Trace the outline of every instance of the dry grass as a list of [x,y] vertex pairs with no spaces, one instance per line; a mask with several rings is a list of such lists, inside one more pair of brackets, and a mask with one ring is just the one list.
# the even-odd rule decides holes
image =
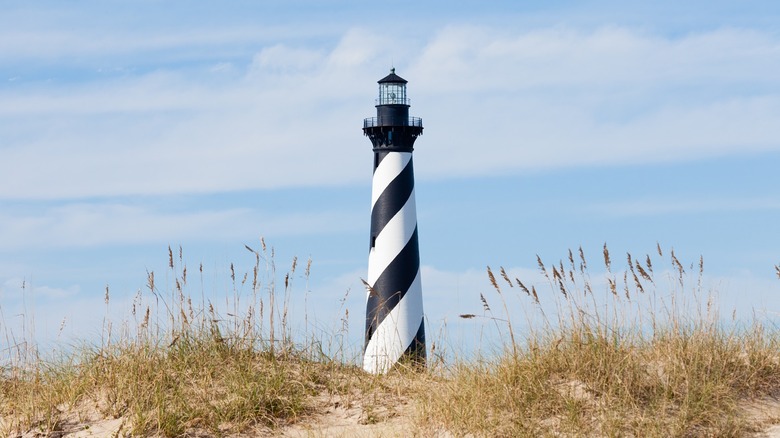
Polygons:
[[[168,283],[160,290],[153,272],[148,273],[146,293],[133,303],[131,328],[116,329],[106,320],[101,344],[83,347],[56,359],[20,358],[1,370],[0,398],[0,433],[16,437],[28,432],[56,436],[64,433],[90,411],[105,418],[125,418],[123,433],[135,436],[214,436],[277,433],[294,424],[309,424],[316,431],[327,412],[359,410],[355,422],[368,426],[406,415],[414,433],[425,436],[447,432],[459,436],[744,436],[762,427],[740,407],[747,401],[777,394],[780,387],[780,334],[756,321],[745,324],[720,318],[711,292],[703,290],[703,260],[687,269],[671,250],[666,256],[660,247],[640,261],[627,254],[625,269],[613,272],[614,262],[606,245],[603,250],[603,273],[591,275],[583,250],[551,266],[537,259],[543,284],[512,278],[504,268],[486,273],[495,295],[480,294],[484,313],[463,315],[475,324],[497,324],[503,333],[503,344],[495,355],[434,363],[426,372],[402,366],[383,376],[367,375],[354,365],[356,359],[341,346],[338,360],[322,354],[323,339],[307,338],[295,343],[289,332],[287,307],[298,260],[278,281],[272,252],[263,243],[260,252],[249,247],[255,266],[243,275],[230,268],[232,295],[228,316],[219,315],[203,294],[192,293],[182,255],[169,250]],[[500,312],[495,315],[490,302],[498,299]],[[531,328],[517,331],[527,320]]]
[[[519,279],[511,280],[502,267],[500,271],[503,282],[499,283],[489,267],[487,275],[506,310],[503,287],[528,296],[525,318],[536,322],[521,345],[504,346],[504,353],[493,359],[455,364],[437,391],[422,394],[421,412],[426,421],[437,421],[456,434],[522,436],[744,436],[759,427],[742,409],[744,401],[777,395],[780,385],[780,335],[755,321],[746,326],[721,319],[713,302],[714,297],[702,290],[703,260],[687,272],[672,250],[668,256],[672,268],[656,278],[651,256],[647,255],[642,264],[627,254],[627,269],[619,274],[613,274],[610,253],[605,245],[603,252],[606,275],[600,286],[592,281],[582,249],[578,261],[570,251],[567,263],[547,266],[538,258],[539,269],[549,285],[551,299],[541,302],[534,286],[530,291]],[[512,313],[507,309],[499,319],[513,340]],[[668,284],[671,290],[657,291],[657,283]],[[488,318],[493,318],[488,301],[483,298]],[[553,318],[547,316],[551,307],[555,309]],[[659,245],[658,257],[664,257]]]
[[[168,249],[168,268],[163,286],[155,272],[148,272],[146,290],[134,297],[129,320],[117,325],[105,318],[99,344],[87,344],[54,358],[39,353],[30,339],[15,340],[10,350],[16,352],[0,369],[0,436],[59,436],[83,429],[96,418],[123,418],[122,433],[134,436],[221,436],[235,434],[267,434],[293,424],[310,421],[335,404],[348,409],[360,409],[360,423],[373,424],[395,415],[395,403],[409,392],[401,385],[411,373],[398,370],[387,376],[368,375],[355,365],[354,355],[343,345],[345,334],[340,332],[328,340],[307,335],[296,342],[290,334],[288,304],[299,261],[293,259],[288,271],[278,274],[273,251],[261,239],[259,251],[247,246],[255,264],[243,274],[230,265],[226,311],[221,315],[203,291],[204,266],[198,266],[200,293],[191,291],[192,275],[184,263],[182,252]],[[312,262],[307,262],[302,278],[307,284]],[[107,311],[112,297],[107,287],[104,298]],[[342,330],[346,330],[346,314],[342,319]]]

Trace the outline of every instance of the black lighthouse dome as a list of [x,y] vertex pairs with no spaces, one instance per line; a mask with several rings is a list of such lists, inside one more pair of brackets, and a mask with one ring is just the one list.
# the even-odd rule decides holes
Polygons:
[[397,151],[412,151],[415,138],[423,133],[422,119],[415,117],[409,117],[409,110],[410,105],[406,90],[407,81],[395,73],[396,69],[392,68],[390,74],[378,81],[379,87],[379,96],[376,102],[377,117],[365,118],[363,127],[364,135],[369,137],[374,146],[374,150]]
[[395,68],[392,68],[390,74],[378,81],[380,86],[379,93],[379,97],[377,100],[377,105],[404,105],[408,107],[409,103],[406,96],[406,87],[407,81],[395,73]]

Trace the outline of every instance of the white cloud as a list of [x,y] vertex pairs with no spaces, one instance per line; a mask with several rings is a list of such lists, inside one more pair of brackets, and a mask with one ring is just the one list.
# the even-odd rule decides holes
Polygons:
[[34,297],[43,298],[47,300],[53,300],[72,298],[80,293],[80,287],[77,285],[72,285],[66,288],[59,288],[51,287],[46,285],[40,286],[31,282],[30,280],[21,278],[9,278],[0,285],[0,298],[8,302],[21,302],[25,300],[25,294],[30,296],[28,298]]
[[398,71],[409,80],[413,114],[424,118],[427,133],[419,142],[419,176],[430,179],[561,167],[688,160],[720,155],[780,149],[780,95],[774,92],[780,67],[780,42],[772,36],[748,30],[726,29],[671,38],[610,26],[586,32],[559,26],[535,31],[468,27],[446,27],[425,41],[407,40],[395,43],[385,35],[362,28],[347,30],[331,48],[280,41],[260,49],[245,68],[233,63],[208,63],[203,72],[230,67],[232,74],[203,74],[161,63],[156,71],[66,86],[7,88],[0,92],[0,127],[6,140],[0,170],[0,198],[71,198],[133,194],[197,193],[328,184],[346,184],[365,179],[370,160],[370,147],[360,132],[361,119],[372,115],[376,82],[396,56],[405,61]]
[[269,235],[284,236],[345,231],[353,228],[356,218],[362,219],[362,215],[349,212],[324,210],[315,212],[286,213],[238,208],[215,210],[181,211],[171,211],[158,207],[116,203],[100,204],[79,203],[47,208],[43,211],[7,213],[0,214],[0,250],[7,251],[22,249],[65,247],[82,247],[117,244],[135,244],[176,240],[197,239],[212,241],[250,236]]
[[291,47],[281,44],[264,48],[254,56],[250,70],[250,74],[262,74],[263,71],[270,71],[276,74],[281,74],[298,73],[302,71],[306,72],[317,67],[323,63],[325,56],[321,51],[302,48]]
[[425,90],[446,91],[510,92],[520,90],[549,90],[549,86],[581,88],[566,89],[577,94],[586,93],[591,89],[582,86],[597,87],[598,94],[638,84],[645,86],[662,87],[681,83],[718,81],[733,82],[750,80],[777,83],[777,78],[770,73],[780,68],[780,42],[770,35],[749,30],[723,29],[674,38],[657,36],[628,28],[607,26],[586,32],[564,26],[519,32],[506,29],[496,30],[469,26],[444,28],[425,46],[409,70],[417,85]]
[[128,56],[147,54],[153,58],[200,59],[209,55],[201,50],[208,48],[219,53],[228,53],[249,42],[266,42],[284,38],[300,38],[322,34],[320,27],[310,26],[304,29],[278,25],[239,25],[190,28],[170,26],[166,29],[140,29],[136,27],[128,29],[123,26],[101,28],[93,23],[86,23],[76,20],[69,25],[63,26],[64,19],[57,18],[46,24],[30,18],[19,23],[11,23],[0,31],[0,51],[7,55],[2,63],[19,60],[54,61],[70,65],[81,59],[123,59],[128,62]]
[[599,203],[591,204],[586,208],[591,213],[605,213],[609,215],[630,216],[661,215],[679,213],[684,214],[726,212],[730,213],[752,211],[780,210],[780,199],[764,198],[747,199],[743,198],[723,198],[719,199],[648,199],[623,202]]
[[[0,352],[0,363],[7,361],[16,353],[16,349],[33,349],[37,346],[42,354],[56,354],[56,348],[63,349],[71,348],[74,342],[85,342],[98,346],[102,335],[107,335],[110,322],[112,336],[115,338],[120,335],[129,314],[132,297],[112,297],[108,306],[102,296],[85,296],[76,285],[65,289],[55,288],[45,285],[32,287],[28,284],[26,289],[17,288],[5,290],[6,296],[0,295],[4,320],[3,332],[12,337],[10,348]],[[14,299],[8,299],[7,294],[15,294]]]

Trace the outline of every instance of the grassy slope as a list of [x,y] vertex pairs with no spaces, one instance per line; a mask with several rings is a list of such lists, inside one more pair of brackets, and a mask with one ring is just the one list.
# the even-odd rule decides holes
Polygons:
[[[412,406],[414,428],[423,435],[446,429],[455,435],[502,436],[743,436],[759,427],[740,407],[744,401],[776,394],[780,386],[780,334],[757,323],[724,325],[707,296],[701,303],[702,264],[689,289],[690,276],[671,252],[671,270],[658,276],[671,281],[673,291],[658,292],[650,256],[642,263],[628,258],[627,268],[613,275],[609,253],[605,246],[603,286],[592,282],[583,254],[577,259],[570,253],[567,266],[538,264],[552,291],[543,297],[501,269],[499,279],[487,270],[496,295],[489,300],[483,296],[484,313],[476,319],[502,325],[507,340],[502,353],[490,358],[438,362],[426,371],[399,369],[385,376],[370,376],[346,362],[329,360],[314,348],[318,342],[297,343],[285,336],[286,309],[263,314],[263,303],[286,302],[285,296],[274,297],[273,277],[262,287],[258,271],[275,272],[266,250],[256,253],[256,269],[243,281],[252,283],[255,300],[241,315],[224,320],[205,302],[195,310],[186,291],[186,267],[169,253],[175,279],[163,322],[155,325],[148,306],[134,332],[52,361],[25,358],[3,367],[0,383],[0,414],[5,420],[3,435],[35,430],[44,433],[63,431],[74,414],[88,407],[107,417],[126,417],[128,434],[176,436],[197,433],[219,436],[231,433],[263,433],[318,416],[328,407],[323,398],[361,407],[361,422],[378,422],[404,402]],[[527,317],[539,328],[520,334],[512,329],[512,310],[505,299],[509,292],[527,295]],[[489,303],[498,298],[503,313],[495,317]],[[149,291],[159,295],[151,272]],[[285,276],[285,295],[295,267]]]

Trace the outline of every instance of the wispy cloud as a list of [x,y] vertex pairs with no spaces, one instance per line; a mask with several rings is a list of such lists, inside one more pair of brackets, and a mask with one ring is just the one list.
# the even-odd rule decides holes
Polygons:
[[363,217],[349,212],[321,210],[315,212],[281,213],[243,208],[235,208],[214,210],[178,211],[146,205],[107,203],[88,204],[82,203],[45,208],[41,211],[0,213],[0,251],[11,251],[17,249],[32,250],[38,248],[79,247],[119,244],[138,244],[193,239],[209,241],[256,236],[261,234],[279,236],[303,235],[339,232],[353,228],[355,219]]
[[[332,45],[306,43],[283,34],[238,62],[212,60],[202,65],[181,65],[160,60],[152,69],[73,84],[12,85],[0,89],[0,130],[4,139],[0,169],[0,198],[73,198],[137,194],[206,193],[250,189],[345,184],[361,180],[371,151],[360,133],[360,120],[371,115],[376,82],[394,56],[399,56],[399,72],[409,78],[414,115],[423,116],[427,129],[420,146],[421,178],[512,173],[520,170],[644,162],[666,162],[780,149],[780,95],[775,91],[780,80],[772,73],[780,70],[780,41],[773,35],[750,30],[726,29],[672,37],[621,27],[607,26],[588,31],[558,26],[534,30],[497,29],[464,26],[435,29],[420,40],[408,40],[401,47],[384,33],[358,27],[344,31]],[[206,42],[190,41],[191,46],[206,49]],[[146,49],[140,47],[132,59],[141,59]]]
[[759,211],[775,211],[780,210],[780,199],[774,198],[758,198],[754,199],[736,198],[702,199],[692,198],[694,199],[646,199],[601,203],[592,203],[586,209],[593,213],[604,214],[612,216],[647,216],[677,214],[728,213]]
[[[475,26],[443,28],[427,42],[411,69],[419,87],[427,90],[512,92],[519,90],[541,90],[549,93],[549,86],[598,87],[597,92],[623,91],[624,87],[639,84],[667,88],[682,83],[694,85],[715,82],[731,83],[753,81],[776,84],[779,80],[771,73],[780,67],[780,43],[774,35],[746,29],[723,29],[672,37],[624,27],[606,26],[587,31],[561,26],[519,32],[506,29],[492,29]],[[592,94],[593,88],[573,88],[576,94]]]

